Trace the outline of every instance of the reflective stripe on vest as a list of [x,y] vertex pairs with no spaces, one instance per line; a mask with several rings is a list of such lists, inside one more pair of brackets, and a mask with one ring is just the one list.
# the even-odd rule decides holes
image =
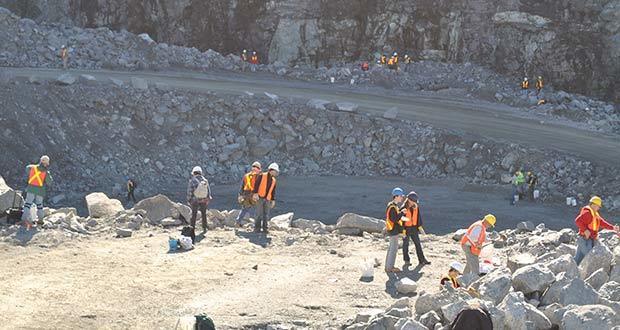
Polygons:
[[253,191],[256,177],[254,173],[248,173],[244,176],[243,183],[243,190],[246,191]]
[[590,213],[592,217],[592,221],[587,226],[589,230],[595,233],[599,231],[600,227],[600,218],[598,212],[594,211],[590,206],[586,206],[581,210],[586,209],[590,212]]
[[260,198],[264,198],[268,200],[273,200],[273,192],[275,188],[276,184],[276,179],[273,177],[271,178],[272,182],[270,187],[268,189],[267,185],[268,177],[268,173],[263,173],[262,172],[261,177],[262,175],[260,185],[258,189],[258,194]]
[[[471,246],[471,252],[475,255],[479,255],[480,251],[475,245],[481,245],[485,242],[486,238],[486,234],[485,229],[482,223],[482,219],[472,224],[468,229],[466,233],[461,240],[461,245],[464,246],[468,242]],[[481,226],[481,232],[478,238],[477,242],[473,242],[470,237],[473,231],[477,226]]]
[[542,89],[543,87],[543,81],[539,80],[536,83],[536,88],[538,89]]
[[31,168],[29,173],[28,184],[32,186],[41,187],[43,186],[46,176],[46,172],[42,171],[39,171],[38,166],[39,165],[33,165]]
[[405,222],[404,221],[404,226],[407,227],[412,227],[417,226],[418,222],[418,213],[419,211],[417,203],[414,203],[415,207],[411,208],[407,208],[405,211],[405,215],[409,220]]
[[390,211],[393,207],[395,209],[398,214],[398,209],[397,205],[393,202],[390,202],[387,207],[386,212],[386,227],[387,231],[392,231],[395,225],[395,222],[390,219]]
[[529,81],[523,81],[521,85],[522,88],[524,89],[528,89],[529,87]]
[[453,288],[459,288],[460,286],[457,280],[449,276],[445,276],[441,279],[443,280],[447,280],[451,282]]

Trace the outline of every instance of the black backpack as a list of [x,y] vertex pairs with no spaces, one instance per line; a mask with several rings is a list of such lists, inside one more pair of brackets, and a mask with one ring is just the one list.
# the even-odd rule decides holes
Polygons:
[[[10,208],[5,211],[4,215],[0,215],[0,219],[2,216],[6,216],[8,225],[13,225],[20,222],[22,217],[23,212],[23,208],[21,207],[21,203],[20,205],[16,205],[17,197],[20,193],[19,191],[14,191],[14,194],[13,201]],[[25,199],[25,194],[24,197]]]
[[454,330],[493,330],[493,325],[491,317],[489,313],[485,310],[481,308],[465,308],[460,312],[450,326],[449,329]]
[[194,227],[190,226],[185,226],[182,228],[181,235],[183,236],[190,237],[192,240],[193,245],[195,242],[195,232]]
[[195,325],[194,329],[197,330],[216,330],[213,320],[203,313],[204,314],[195,315],[196,322]]

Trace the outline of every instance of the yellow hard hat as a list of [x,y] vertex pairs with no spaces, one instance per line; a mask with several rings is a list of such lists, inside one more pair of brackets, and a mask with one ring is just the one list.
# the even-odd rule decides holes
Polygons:
[[602,207],[602,199],[598,196],[594,196],[589,200],[590,204],[596,205],[600,207]]
[[490,225],[494,227],[496,222],[496,218],[495,216],[491,214],[488,214],[484,216],[483,220],[487,221]]

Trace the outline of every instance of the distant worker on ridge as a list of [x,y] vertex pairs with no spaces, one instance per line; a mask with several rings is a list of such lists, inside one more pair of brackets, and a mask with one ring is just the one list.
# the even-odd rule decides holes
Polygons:
[[127,185],[127,201],[133,201],[133,203],[136,203],[137,202],[135,196],[135,190],[137,186],[135,181],[132,179],[128,179],[127,182],[126,187]]
[[527,97],[529,93],[529,82],[527,77],[524,77],[523,82],[522,80],[521,85],[522,93]]
[[543,88],[544,87],[544,83],[542,77],[543,76],[538,76],[536,81],[535,86],[537,93],[536,91],[536,96],[538,96]]
[[254,72],[257,70],[257,67],[259,63],[259,59],[256,51],[253,51],[251,56],[250,59],[251,71]]
[[66,46],[62,44],[60,52],[60,57],[62,61],[63,65],[63,69],[65,70],[69,69],[68,68],[69,52]]
[[534,192],[538,183],[538,178],[536,174],[530,171],[527,174],[527,181],[526,181],[528,188],[528,196],[532,202],[535,199]]

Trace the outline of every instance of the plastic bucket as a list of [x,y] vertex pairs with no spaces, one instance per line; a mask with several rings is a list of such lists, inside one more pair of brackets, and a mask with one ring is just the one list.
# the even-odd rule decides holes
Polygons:
[[533,194],[533,198],[536,199],[538,199],[540,196],[540,191],[538,190],[534,190]]
[[566,200],[566,204],[567,206],[571,206],[572,204],[572,199],[571,197],[567,197]]
[[176,251],[178,248],[178,240],[176,239],[169,239],[169,251]]

